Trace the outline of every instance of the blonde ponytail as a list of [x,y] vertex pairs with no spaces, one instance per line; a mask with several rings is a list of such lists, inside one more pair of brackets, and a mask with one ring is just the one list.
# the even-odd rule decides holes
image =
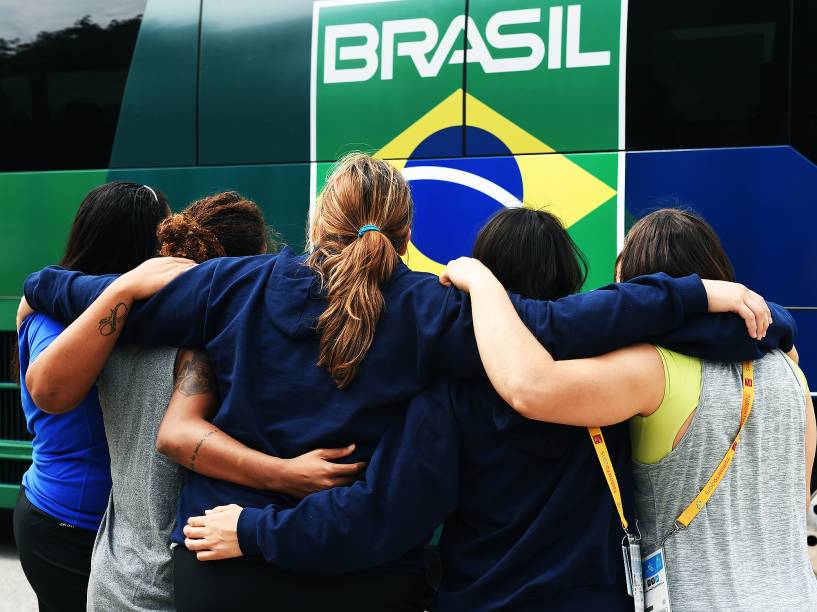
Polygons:
[[385,305],[380,285],[391,277],[398,265],[399,253],[408,242],[413,207],[408,186],[399,171],[384,162],[359,153],[349,155],[340,161],[330,176],[317,204],[310,232],[310,239],[314,248],[307,262],[320,278],[325,289],[328,305],[318,321],[318,330],[321,335],[318,365],[327,368],[340,389],[350,384],[372,344],[376,326]]

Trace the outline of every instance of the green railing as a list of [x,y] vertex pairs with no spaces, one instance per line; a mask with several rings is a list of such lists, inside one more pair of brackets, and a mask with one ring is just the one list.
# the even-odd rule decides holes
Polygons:
[[0,440],[0,459],[4,459],[24,461],[30,461],[32,456],[32,447],[31,442],[27,441],[7,440]]
[[[26,462],[30,461],[32,456],[32,448],[31,443],[26,441],[6,440],[0,440],[0,460],[6,460]],[[19,483],[4,482],[0,484],[0,508],[14,508],[18,494],[19,488]]]

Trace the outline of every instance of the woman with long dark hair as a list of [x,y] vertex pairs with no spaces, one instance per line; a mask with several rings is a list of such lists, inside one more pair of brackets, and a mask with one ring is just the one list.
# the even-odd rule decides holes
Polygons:
[[[477,261],[463,258],[449,265],[446,275],[454,284],[471,292],[476,336],[487,374],[498,393],[524,417],[550,422],[598,427],[629,420],[635,481],[635,498],[644,554],[645,593],[648,607],[682,610],[724,609],[749,611],[771,609],[804,610],[817,608],[817,584],[808,557],[805,528],[809,486],[817,439],[813,405],[802,372],[779,349],[749,362],[728,363],[697,359],[661,346],[637,345],[594,358],[557,362],[524,327],[495,277]],[[664,208],[638,221],[628,234],[616,268],[622,280],[659,271],[678,277],[694,273],[706,278],[733,282],[734,270],[715,232],[702,218],[687,211]]]
[[[72,413],[65,415],[49,414],[40,409],[32,397],[38,393],[35,360],[55,342],[66,327],[47,315],[35,314],[24,319],[18,330],[21,396],[28,428],[33,435],[32,465],[24,476],[14,515],[14,532],[22,567],[37,596],[41,610],[84,610],[93,542],[107,504],[111,486],[109,456],[96,387],[89,384],[83,393],[68,399]],[[158,253],[157,226],[171,212],[163,193],[144,185],[119,181],[100,186],[90,191],[81,204],[74,220],[60,265],[67,269],[90,274],[123,274]]]
[[[191,269],[143,304],[136,299],[156,287],[156,278],[144,277],[123,281],[85,276],[64,270],[46,269],[26,280],[26,296],[32,305],[64,319],[92,323],[122,304],[128,313],[117,319],[115,334],[101,336],[91,324],[85,348],[89,353],[106,355],[116,338],[145,343],[206,347],[222,401],[212,423],[251,447],[274,456],[291,457],[317,446],[336,447],[357,442],[352,461],[369,455],[384,431],[404,414],[405,404],[439,372],[469,378],[482,376],[467,300],[457,291],[441,287],[434,276],[409,271],[399,258],[408,247],[412,217],[411,191],[400,173],[387,163],[357,153],[342,160],[330,176],[311,217],[310,235],[313,250],[306,258],[286,249],[274,256],[213,260]],[[273,597],[281,609],[325,609],[328,602],[338,610],[421,610],[424,587],[421,543],[406,556],[374,570],[345,576],[342,580],[315,581],[278,571],[260,560],[267,547],[267,523],[276,507],[292,507],[296,502],[289,496],[237,487],[190,472],[182,492],[174,543],[186,542],[181,530],[188,517],[200,515],[194,527],[212,528],[223,537],[175,548],[177,603],[180,609],[207,609],[228,606],[251,609]],[[512,298],[540,341],[569,355],[591,354],[677,328],[685,319],[708,311],[745,311],[753,335],[764,336],[770,317],[763,300],[734,284],[657,276],[550,303]],[[711,327],[716,351],[755,355],[760,350],[731,322]],[[240,507],[203,516],[205,510],[236,501]],[[243,556],[248,559],[218,564],[200,563],[204,560]],[[208,383],[197,376],[196,385]]]

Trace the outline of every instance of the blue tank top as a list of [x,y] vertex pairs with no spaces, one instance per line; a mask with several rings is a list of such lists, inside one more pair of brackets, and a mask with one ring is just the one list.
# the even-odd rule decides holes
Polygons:
[[27,498],[37,508],[68,524],[93,531],[97,530],[106,507],[111,487],[110,461],[96,386],[92,389],[76,408],[64,414],[47,414],[36,406],[25,385],[25,375],[29,365],[45,349],[50,345],[66,327],[41,313],[26,318],[19,331],[19,356],[21,376],[21,400],[29,432],[34,435],[32,464],[23,477],[23,484]]

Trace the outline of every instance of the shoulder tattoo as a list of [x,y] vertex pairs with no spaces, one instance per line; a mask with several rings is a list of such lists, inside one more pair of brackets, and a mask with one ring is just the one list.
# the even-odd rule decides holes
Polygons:
[[210,393],[216,388],[214,375],[205,350],[193,350],[190,355],[185,357],[178,368],[175,388],[181,393],[188,397],[193,395]]

